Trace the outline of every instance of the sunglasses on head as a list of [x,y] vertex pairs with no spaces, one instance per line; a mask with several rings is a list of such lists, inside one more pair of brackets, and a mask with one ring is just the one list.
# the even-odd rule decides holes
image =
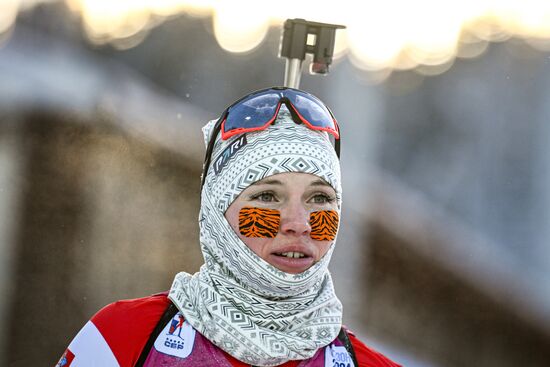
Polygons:
[[340,154],[340,133],[338,124],[329,108],[315,96],[306,92],[292,88],[280,87],[274,87],[254,92],[238,100],[226,108],[214,126],[206,152],[202,178],[201,189],[204,184],[205,179],[211,160],[212,153],[218,133],[221,129],[221,136],[224,141],[233,136],[249,132],[264,130],[275,121],[282,105],[286,105],[296,123],[303,124],[312,130],[324,131],[334,136],[334,145],[338,158]]

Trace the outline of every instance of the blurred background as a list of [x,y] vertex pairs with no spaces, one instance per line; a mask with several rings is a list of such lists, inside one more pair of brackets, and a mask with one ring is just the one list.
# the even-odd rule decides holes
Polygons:
[[342,127],[344,202],[342,229],[331,268],[345,311],[345,323],[367,343],[405,366],[550,366],[550,39],[550,1],[394,1],[376,2],[280,1],[274,2],[195,0],[68,0],[64,1],[0,0],[0,366],[53,366],[74,335],[99,308],[118,299],[140,297],[168,289],[176,271],[196,272],[202,262],[198,241],[199,180],[204,150],[200,127],[236,99],[253,90],[283,83],[284,61],[277,57],[283,20],[296,17],[348,26],[337,34],[335,60],[327,77],[303,74],[301,88],[316,94],[331,107]]

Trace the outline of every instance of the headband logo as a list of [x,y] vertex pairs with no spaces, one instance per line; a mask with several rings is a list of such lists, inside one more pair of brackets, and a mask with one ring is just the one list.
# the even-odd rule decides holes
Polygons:
[[214,164],[214,171],[217,176],[230,159],[232,157],[243,147],[247,144],[246,134],[244,134],[231,143],[222,153],[216,160]]

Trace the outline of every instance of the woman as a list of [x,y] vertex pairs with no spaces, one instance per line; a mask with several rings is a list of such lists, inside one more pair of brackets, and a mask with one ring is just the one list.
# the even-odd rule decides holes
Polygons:
[[177,273],[169,293],[133,300],[119,301],[104,308],[91,319],[69,345],[58,366],[301,366],[398,366],[385,357],[367,347],[342,326],[342,306],[335,294],[328,266],[335,244],[339,221],[341,202],[338,126],[330,110],[314,96],[298,90],[286,88],[269,88],[244,97],[226,109],[220,118],[207,124],[203,129],[207,150],[202,181],[201,207],[199,219],[201,247],[205,262],[197,274]]

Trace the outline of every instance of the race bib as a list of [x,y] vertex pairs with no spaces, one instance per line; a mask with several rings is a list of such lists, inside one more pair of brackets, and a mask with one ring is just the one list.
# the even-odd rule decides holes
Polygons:
[[355,366],[351,357],[344,346],[337,346],[331,345],[325,348],[325,367],[355,367]]

